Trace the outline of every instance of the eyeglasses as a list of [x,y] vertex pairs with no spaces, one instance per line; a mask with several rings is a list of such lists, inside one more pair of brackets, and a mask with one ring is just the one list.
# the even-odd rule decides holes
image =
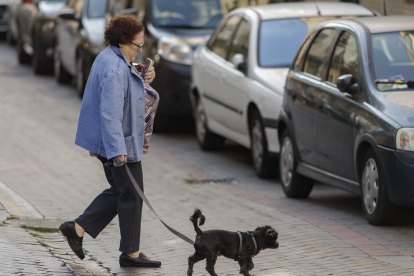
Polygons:
[[138,47],[137,50],[138,53],[140,49],[144,46],[144,41],[140,46],[136,44],[131,41],[129,42],[131,43]]

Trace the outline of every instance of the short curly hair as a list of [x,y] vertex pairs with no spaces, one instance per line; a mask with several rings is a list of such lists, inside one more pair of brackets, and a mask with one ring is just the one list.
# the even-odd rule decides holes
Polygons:
[[138,34],[144,31],[145,29],[144,25],[132,14],[120,14],[113,17],[109,23],[105,30],[104,36],[106,43],[110,44],[119,48],[119,44],[124,44],[130,41]]

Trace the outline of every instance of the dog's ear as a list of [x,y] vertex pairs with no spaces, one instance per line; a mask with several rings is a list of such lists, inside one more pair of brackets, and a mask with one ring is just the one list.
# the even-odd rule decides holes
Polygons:
[[278,238],[278,234],[273,228],[269,228],[266,232],[266,237],[271,240],[276,240]]

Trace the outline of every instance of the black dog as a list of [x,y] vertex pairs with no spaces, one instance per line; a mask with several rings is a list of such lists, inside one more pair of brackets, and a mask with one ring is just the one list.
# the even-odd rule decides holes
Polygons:
[[221,230],[217,230],[201,231],[197,224],[200,218],[199,226],[203,225],[205,221],[205,218],[200,210],[196,209],[194,213],[190,218],[194,225],[195,230],[197,234],[194,246],[196,251],[193,255],[189,257],[189,266],[187,274],[188,276],[192,276],[193,272],[193,267],[196,262],[206,259],[207,264],[206,269],[212,276],[217,276],[214,270],[214,267],[218,256],[222,255],[228,258],[235,259],[240,264],[240,273],[246,276],[250,276],[249,271],[253,269],[254,265],[251,259],[262,250],[268,248],[277,249],[279,245],[277,239],[279,234],[270,226],[257,227],[253,232],[240,232],[242,239],[242,245],[240,250],[240,237],[238,232],[232,232]]

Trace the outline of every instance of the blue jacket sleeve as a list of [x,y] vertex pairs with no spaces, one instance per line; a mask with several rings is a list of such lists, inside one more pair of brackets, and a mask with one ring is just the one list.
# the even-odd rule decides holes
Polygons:
[[123,118],[124,96],[124,92],[123,77],[121,72],[111,69],[105,74],[105,78],[102,80],[100,98],[100,108],[103,142],[106,154],[108,159],[120,155],[127,155],[122,125]]

